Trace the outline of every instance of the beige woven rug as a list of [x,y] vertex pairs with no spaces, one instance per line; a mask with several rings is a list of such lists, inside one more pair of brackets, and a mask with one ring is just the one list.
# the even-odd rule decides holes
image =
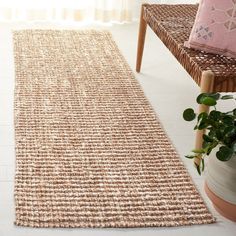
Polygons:
[[14,45],[16,78],[15,101],[16,163],[15,192],[16,225],[38,227],[130,227],[175,226],[212,223],[214,220],[193,184],[186,170],[162,128],[153,110],[129,67],[108,32],[90,31],[25,30],[24,30],[14,32]]

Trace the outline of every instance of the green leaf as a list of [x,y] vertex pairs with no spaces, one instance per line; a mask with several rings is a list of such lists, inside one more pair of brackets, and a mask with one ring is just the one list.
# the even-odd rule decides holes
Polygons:
[[236,107],[233,111],[233,113],[236,117]]
[[200,123],[198,127],[199,130],[202,130],[208,127],[208,125],[207,121],[204,121],[200,122]]
[[223,137],[222,142],[223,144],[229,147],[230,147],[232,141],[231,140],[229,137]]
[[198,104],[203,104],[202,101],[203,99],[209,97],[215,100],[215,101],[219,100],[220,96],[220,93],[201,93],[197,98],[196,100]]
[[234,117],[226,115],[222,118],[222,122],[227,125],[229,126],[233,126],[234,124]]
[[220,150],[216,153],[216,157],[221,161],[226,161],[230,160],[234,153],[234,150],[226,146],[222,146],[218,149]]
[[209,115],[205,112],[203,112],[199,114],[198,117],[198,121],[203,120],[205,120],[208,116]]
[[203,157],[202,159],[202,173],[204,171],[205,167],[205,163]]
[[209,113],[209,118],[214,120],[215,121],[219,120],[221,117],[221,112],[213,110]]
[[206,94],[205,93],[201,93],[200,96],[199,94],[196,100],[198,104],[202,104],[201,103],[202,98],[206,96]]
[[183,113],[183,116],[184,120],[189,121],[191,121],[195,119],[196,115],[193,109],[191,108],[186,109]]
[[201,175],[201,173],[200,166],[194,162],[194,164],[196,168],[199,175]]
[[233,99],[234,98],[233,95],[225,95],[221,97],[222,100]]
[[221,95],[219,94],[221,93],[211,93],[207,95],[209,96],[215,99],[215,100],[219,100]]
[[222,140],[222,139],[224,136],[224,127],[220,127],[216,129],[215,130],[215,135],[218,140]]
[[201,93],[197,98],[197,102],[204,105],[209,106],[214,106],[209,113],[203,112],[197,115],[196,115],[193,109],[189,108],[184,111],[183,116],[185,120],[190,121],[194,120],[197,116],[197,124],[195,124],[194,129],[202,130],[206,129],[207,133],[203,135],[203,140],[202,147],[198,149],[192,151],[193,153],[185,157],[187,158],[192,159],[198,159],[198,164],[194,163],[199,175],[204,171],[205,167],[205,162],[203,158],[205,155],[209,155],[213,150],[222,145],[217,151],[216,156],[220,161],[226,161],[230,159],[236,151],[236,108],[227,112],[222,112],[217,110],[216,106],[219,99],[225,100],[228,99],[235,99],[234,96],[230,95],[221,96],[219,93]]
[[211,152],[219,143],[219,142],[214,140],[212,143],[207,143],[209,144],[205,149],[206,155],[208,155],[209,156]]
[[236,135],[236,127],[232,125],[233,126],[229,126],[224,129],[224,135],[228,137],[231,137]]
[[213,142],[214,139],[209,136],[205,134],[203,134],[203,139],[207,142]]
[[185,157],[189,159],[192,159],[196,157],[196,155],[186,155]]
[[216,135],[216,131],[212,129],[211,129],[208,134],[208,136],[213,137],[217,136]]
[[202,147],[203,149],[207,149],[210,144],[204,140],[203,139]]
[[193,149],[192,152],[198,154],[202,154],[206,152],[202,149]]
[[215,99],[211,97],[203,97],[201,100],[201,104],[203,104],[209,106],[215,106],[217,103]]

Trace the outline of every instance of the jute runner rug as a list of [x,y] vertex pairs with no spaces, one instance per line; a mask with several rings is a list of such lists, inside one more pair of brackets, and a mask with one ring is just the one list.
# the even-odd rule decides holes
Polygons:
[[15,71],[16,75],[15,102],[16,167],[15,192],[16,225],[38,227],[128,227],[173,226],[212,223],[214,220],[192,182],[186,170],[162,128],[134,75],[108,32],[88,31],[25,30],[14,32]]

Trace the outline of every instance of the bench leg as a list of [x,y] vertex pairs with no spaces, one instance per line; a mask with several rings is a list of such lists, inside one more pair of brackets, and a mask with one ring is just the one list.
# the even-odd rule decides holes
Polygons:
[[[213,72],[209,70],[210,71],[205,71],[202,73],[202,77],[201,80],[200,89],[201,93],[210,93],[213,91],[214,79],[214,74]],[[205,132],[205,130],[197,130],[196,134],[196,138],[195,149],[201,149],[202,147],[203,139],[202,137]],[[209,112],[209,106],[203,105],[199,105],[199,114],[202,112]],[[197,158],[196,157],[194,161],[196,165],[198,165],[200,164],[200,160]]]
[[136,71],[139,72],[140,72],[141,65],[142,61],[143,51],[144,47],[145,39],[147,24],[145,20],[143,18],[144,6],[143,4],[141,10],[140,23],[139,28],[138,45],[137,50],[136,67]]

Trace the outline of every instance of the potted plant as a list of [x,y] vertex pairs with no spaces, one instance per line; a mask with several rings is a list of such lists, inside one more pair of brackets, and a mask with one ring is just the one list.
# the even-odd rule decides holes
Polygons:
[[236,108],[226,112],[219,111],[217,108],[217,104],[219,100],[232,100],[236,101],[236,98],[232,95],[227,95],[221,96],[220,93],[202,93],[197,98],[197,103],[206,105],[210,107],[210,113],[203,112],[197,115],[192,108],[186,109],[183,113],[183,118],[187,121],[197,120],[194,130],[206,130],[205,134],[203,134],[203,140],[202,147],[196,151],[196,149],[192,150],[192,154],[186,156],[187,158],[194,159],[199,159],[199,164],[194,163],[199,174],[201,175],[205,168],[205,159],[208,155],[206,182],[205,180],[205,190],[208,196],[211,200],[214,206],[221,214],[234,221],[236,221]]

